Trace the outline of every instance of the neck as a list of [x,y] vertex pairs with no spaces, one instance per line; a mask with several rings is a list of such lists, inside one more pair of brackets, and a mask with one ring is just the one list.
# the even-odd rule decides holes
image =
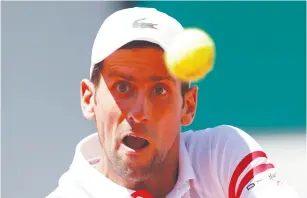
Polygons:
[[125,179],[118,175],[114,169],[109,162],[109,160],[100,160],[100,161],[97,167],[98,171],[100,172],[114,182],[129,189],[134,190],[145,190],[156,198],[165,198],[171,191],[175,185],[177,181],[178,177],[179,163],[179,137],[175,141],[173,147],[169,151],[166,156],[164,161],[158,168],[158,169],[153,171],[151,175],[148,180],[142,181],[137,181],[129,180]]

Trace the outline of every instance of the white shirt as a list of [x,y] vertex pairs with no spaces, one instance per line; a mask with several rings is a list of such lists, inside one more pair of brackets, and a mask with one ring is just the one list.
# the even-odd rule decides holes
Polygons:
[[[266,156],[260,145],[250,136],[240,129],[227,125],[221,125],[216,127],[198,131],[189,131],[181,134],[179,165],[179,174],[177,182],[172,191],[165,198],[273,198],[285,197],[294,198],[298,197],[296,193],[284,182],[278,180],[278,175],[274,166]],[[100,144],[96,133],[85,138],[77,145],[74,159],[68,171],[59,179],[59,187],[46,198],[129,198],[134,191],[123,187],[113,182],[101,174],[93,167],[99,160]]]

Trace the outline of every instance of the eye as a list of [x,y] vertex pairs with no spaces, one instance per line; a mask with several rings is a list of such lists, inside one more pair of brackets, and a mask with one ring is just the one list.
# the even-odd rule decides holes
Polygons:
[[116,90],[121,93],[125,93],[129,92],[129,91],[131,87],[131,85],[127,82],[122,82],[124,81],[120,82],[116,84]]
[[163,85],[159,84],[154,86],[154,90],[153,90],[155,95],[160,96],[167,94],[167,90]]

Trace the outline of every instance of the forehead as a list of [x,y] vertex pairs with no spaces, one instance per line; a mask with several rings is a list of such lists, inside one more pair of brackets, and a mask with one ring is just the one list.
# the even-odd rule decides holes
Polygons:
[[147,75],[151,75],[168,76],[169,74],[165,65],[164,58],[163,59],[164,53],[162,49],[150,47],[144,47],[140,48],[124,49],[119,49],[104,60],[104,72],[108,73],[114,71],[114,70],[119,71],[125,72],[125,74],[134,75],[134,76],[141,75],[145,76]]

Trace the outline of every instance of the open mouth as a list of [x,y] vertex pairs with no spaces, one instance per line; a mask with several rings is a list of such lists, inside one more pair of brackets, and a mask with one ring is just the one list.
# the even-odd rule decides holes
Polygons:
[[128,147],[134,150],[137,150],[142,149],[148,146],[149,144],[149,142],[145,139],[143,138],[130,135],[126,136],[123,140],[123,144]]

